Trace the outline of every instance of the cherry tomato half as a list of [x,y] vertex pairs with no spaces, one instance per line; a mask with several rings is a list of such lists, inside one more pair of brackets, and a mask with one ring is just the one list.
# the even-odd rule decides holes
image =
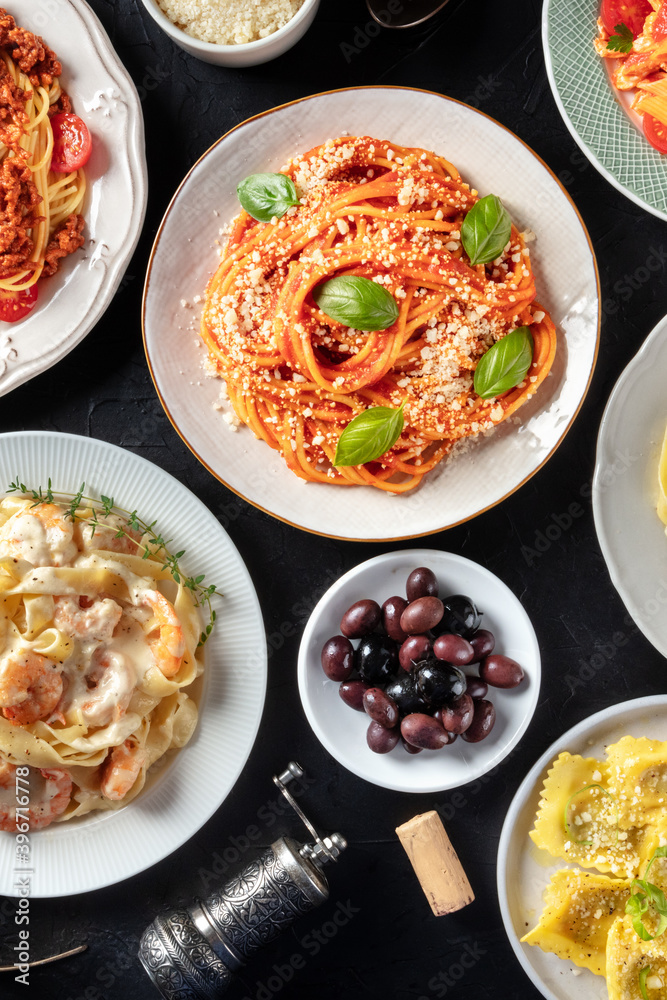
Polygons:
[[90,133],[85,123],[76,114],[62,112],[54,115],[50,120],[54,138],[54,144],[51,165],[51,169],[56,172],[65,173],[79,169],[87,163],[92,151],[92,141]]
[[654,117],[648,114],[644,114],[644,118],[643,127],[645,136],[653,147],[663,154],[667,154],[667,127]]
[[653,8],[648,0],[602,0],[600,15],[605,30],[611,35],[615,33],[615,26],[621,23],[626,25],[635,37],[641,33],[646,17],[653,12]]
[[657,14],[652,26],[651,35],[656,42],[660,42],[667,38],[667,0],[663,0]]
[[24,290],[16,292],[5,291],[0,289],[0,321],[12,323],[21,320],[30,313],[36,304],[38,296],[37,284],[35,284]]

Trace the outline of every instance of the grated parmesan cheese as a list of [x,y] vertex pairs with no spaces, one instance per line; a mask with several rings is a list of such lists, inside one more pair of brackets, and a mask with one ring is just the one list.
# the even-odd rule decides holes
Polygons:
[[263,39],[286,25],[302,6],[303,0],[157,0],[160,8],[173,23],[187,34],[201,41],[225,45],[242,44]]

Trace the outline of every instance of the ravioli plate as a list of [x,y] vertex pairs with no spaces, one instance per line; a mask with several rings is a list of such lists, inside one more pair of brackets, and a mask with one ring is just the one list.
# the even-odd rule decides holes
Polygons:
[[543,781],[554,759],[563,751],[604,759],[605,747],[627,735],[667,740],[667,695],[656,695],[614,705],[581,722],[563,735],[541,756],[519,787],[505,819],[499,845],[497,864],[498,893],[502,917],[511,946],[528,977],[548,1000],[609,1000],[605,979],[533,946],[521,943],[520,938],[537,923],[543,908],[543,894],[553,873],[567,866],[565,862],[536,847],[529,837],[537,813]]

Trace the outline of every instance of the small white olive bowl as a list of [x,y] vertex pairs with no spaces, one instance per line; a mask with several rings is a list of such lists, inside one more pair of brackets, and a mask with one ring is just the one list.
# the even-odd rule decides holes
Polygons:
[[[314,608],[301,639],[298,662],[298,681],[301,700],[308,722],[325,749],[345,768],[373,784],[398,791],[420,793],[449,790],[475,780],[499,764],[517,744],[530,723],[537,704],[541,675],[540,651],[533,627],[519,600],[500,579],[484,567],[462,556],[433,549],[408,549],[379,555],[353,568],[333,584]],[[340,618],[359,599],[370,598],[381,604],[393,595],[405,596],[406,579],[413,569],[424,566],[431,569],[438,580],[440,597],[456,594],[466,594],[483,613],[481,626],[493,632],[496,640],[495,652],[502,653],[518,661],[524,669],[524,680],[514,689],[489,688],[488,698],[496,709],[496,722],[490,734],[480,743],[469,743],[459,738],[453,744],[436,751],[408,754],[400,743],[386,755],[371,752],[365,739],[370,717],[345,705],[338,693],[339,684],[326,676],[321,665],[321,650],[327,640],[340,632]],[[474,666],[463,668],[466,673],[476,674]]]
[[298,42],[313,22],[319,5],[319,0],[304,0],[302,6],[290,21],[281,28],[264,38],[252,42],[228,45],[216,44],[199,40],[183,30],[170,20],[155,0],[143,0],[145,8],[164,32],[180,47],[200,60],[213,64],[234,67],[242,67],[258,65],[277,58]]

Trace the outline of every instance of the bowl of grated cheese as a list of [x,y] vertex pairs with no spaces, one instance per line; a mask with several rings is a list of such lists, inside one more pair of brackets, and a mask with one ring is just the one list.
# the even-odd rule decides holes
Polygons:
[[261,64],[277,57],[293,46],[305,33],[313,22],[320,0],[219,0],[142,0],[146,9],[160,27],[176,44],[195,57],[212,64],[241,67]]

